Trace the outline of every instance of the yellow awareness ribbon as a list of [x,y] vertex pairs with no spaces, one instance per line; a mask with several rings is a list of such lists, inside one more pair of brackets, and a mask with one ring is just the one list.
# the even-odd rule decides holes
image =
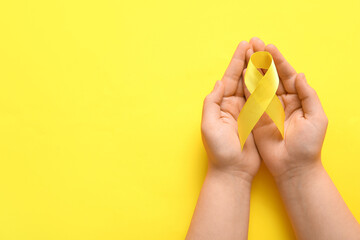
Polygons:
[[[242,149],[247,138],[258,121],[265,111],[275,124],[280,132],[282,137],[284,138],[284,125],[285,115],[283,107],[276,93],[279,83],[279,79],[273,59],[270,53],[264,51],[260,52],[255,52],[250,58],[244,78],[245,84],[251,95],[247,100],[241,111],[238,120],[239,136]],[[258,70],[258,68],[267,69],[267,72],[263,76]]]

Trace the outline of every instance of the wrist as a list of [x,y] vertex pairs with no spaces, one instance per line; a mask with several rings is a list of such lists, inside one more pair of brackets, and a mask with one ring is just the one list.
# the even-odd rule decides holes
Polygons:
[[284,187],[290,185],[294,186],[308,181],[311,177],[316,176],[320,174],[325,170],[321,162],[321,160],[317,161],[315,161],[311,163],[301,166],[294,167],[285,171],[285,172],[275,177],[275,181],[279,188],[280,187]]
[[253,176],[247,172],[236,169],[230,168],[220,168],[213,166],[209,165],[207,175],[212,178],[216,178],[220,180],[229,181],[237,183],[251,187]]

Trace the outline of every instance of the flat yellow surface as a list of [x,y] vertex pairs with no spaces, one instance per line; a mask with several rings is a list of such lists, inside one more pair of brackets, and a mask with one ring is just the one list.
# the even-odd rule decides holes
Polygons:
[[[304,71],[310,84],[317,90],[329,119],[329,127],[323,150],[323,163],[352,211],[360,220],[360,93],[359,65],[360,61],[360,0],[328,1],[208,1],[118,1],[100,0],[96,1],[56,0],[49,1],[1,0],[0,5],[0,240],[25,239],[43,240],[144,239],[184,239],[206,171],[206,156],[201,142],[200,129],[202,101],[225,70],[238,42],[258,36],[268,43],[275,43],[299,73]],[[253,184],[252,193],[249,239],[293,239],[294,235],[274,183],[263,165]]]

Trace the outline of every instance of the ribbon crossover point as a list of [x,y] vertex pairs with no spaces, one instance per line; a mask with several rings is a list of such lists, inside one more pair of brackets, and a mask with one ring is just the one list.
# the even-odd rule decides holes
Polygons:
[[[251,94],[249,98],[248,98],[239,115],[238,121],[239,131],[239,136],[242,149],[247,138],[258,121],[265,111],[275,124],[280,132],[282,137],[284,138],[284,125],[285,115],[283,107],[276,93],[279,83],[279,79],[273,59],[270,53],[263,51],[259,52],[255,52],[250,58],[244,78],[245,84]],[[258,68],[267,69],[267,72],[263,76],[258,70]]]

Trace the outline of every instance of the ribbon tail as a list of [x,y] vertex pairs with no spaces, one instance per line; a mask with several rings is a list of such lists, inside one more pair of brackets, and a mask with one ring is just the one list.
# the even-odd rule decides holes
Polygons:
[[283,139],[284,137],[284,127],[285,115],[283,107],[277,95],[275,95],[269,105],[266,110],[266,112],[275,124],[277,127]]

